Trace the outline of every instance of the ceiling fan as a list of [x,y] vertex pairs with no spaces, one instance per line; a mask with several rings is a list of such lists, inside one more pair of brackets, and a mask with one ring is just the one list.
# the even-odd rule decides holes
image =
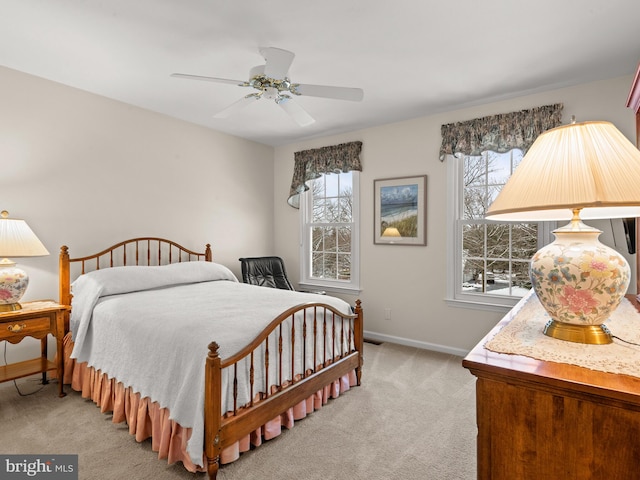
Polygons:
[[290,66],[294,58],[294,53],[274,47],[266,47],[258,49],[265,60],[265,64],[253,67],[250,71],[248,81],[236,80],[178,73],[170,74],[173,77],[232,84],[244,87],[251,87],[259,91],[245,96],[213,116],[217,118],[225,118],[253,102],[262,98],[273,100],[297,123],[301,126],[306,126],[315,122],[314,118],[310,115],[299,105],[293,101],[292,95],[320,97],[352,101],[362,101],[364,90],[356,88],[291,83],[287,75]]

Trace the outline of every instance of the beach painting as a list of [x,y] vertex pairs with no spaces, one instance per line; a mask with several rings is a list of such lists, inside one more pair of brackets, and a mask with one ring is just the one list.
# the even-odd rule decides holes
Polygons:
[[375,214],[374,231],[374,244],[422,245],[426,245],[426,175],[422,176],[393,178],[374,180],[374,210]]

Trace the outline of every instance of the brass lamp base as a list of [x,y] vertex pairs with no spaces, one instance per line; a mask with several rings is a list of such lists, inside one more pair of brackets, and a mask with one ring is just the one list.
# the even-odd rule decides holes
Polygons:
[[546,325],[543,332],[546,335],[561,340],[578,343],[595,344],[599,345],[612,343],[613,339],[609,330],[604,324],[600,325],[578,325],[550,320]]
[[0,313],[14,311],[22,309],[22,307],[20,303],[12,303],[10,304],[0,304]]

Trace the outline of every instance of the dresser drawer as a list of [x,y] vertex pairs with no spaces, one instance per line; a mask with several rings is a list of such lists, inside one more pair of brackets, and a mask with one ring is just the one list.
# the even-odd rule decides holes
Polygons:
[[12,343],[16,343],[12,340],[18,341],[25,336],[32,336],[38,338],[43,338],[46,334],[50,332],[50,318],[45,316],[44,317],[40,317],[25,319],[13,320],[9,322],[4,322],[0,323],[0,340],[6,340]]

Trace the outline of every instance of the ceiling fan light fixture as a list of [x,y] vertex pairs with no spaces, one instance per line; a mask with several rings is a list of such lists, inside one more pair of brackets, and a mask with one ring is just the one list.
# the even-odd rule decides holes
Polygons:
[[259,50],[265,60],[265,64],[256,66],[250,69],[248,81],[242,81],[213,77],[174,73],[173,77],[232,84],[244,87],[251,87],[259,91],[256,93],[247,95],[214,116],[218,118],[224,118],[239,110],[254,100],[262,98],[274,100],[279,105],[301,126],[309,125],[315,121],[301,106],[293,102],[290,95],[319,97],[353,101],[361,101],[363,97],[363,91],[358,88],[354,88],[292,83],[288,77],[288,71],[295,55],[291,52],[273,47],[266,47]]
[[262,88],[263,92],[262,96],[267,99],[272,99],[276,101],[278,104],[278,100],[280,96],[279,90],[278,89],[274,87],[269,86]]

